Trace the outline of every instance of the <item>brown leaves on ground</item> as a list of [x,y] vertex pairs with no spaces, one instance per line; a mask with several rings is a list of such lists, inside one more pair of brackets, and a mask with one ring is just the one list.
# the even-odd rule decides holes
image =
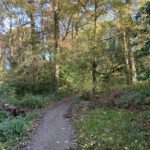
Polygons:
[[142,104],[130,103],[119,104],[117,103],[117,99],[123,95],[124,91],[125,90],[112,90],[114,91],[104,92],[105,91],[100,92],[95,95],[96,99],[96,103],[101,103],[99,104],[104,105],[110,107],[120,108],[129,109],[131,111],[141,111],[150,109],[150,105],[146,104]]
[[150,120],[148,119],[149,120],[145,119],[139,119],[135,121],[133,121],[133,124],[137,126],[141,126],[147,129],[150,129]]
[[114,104],[116,99],[120,97],[123,93],[123,90],[112,90],[114,91],[105,92],[101,91],[103,92],[100,92],[95,95],[97,100],[99,100],[104,103],[113,104]]

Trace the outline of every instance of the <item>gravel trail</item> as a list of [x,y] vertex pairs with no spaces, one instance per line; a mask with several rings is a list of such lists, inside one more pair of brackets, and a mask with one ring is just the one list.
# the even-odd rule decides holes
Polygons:
[[73,126],[70,120],[69,113],[68,115],[68,110],[71,106],[75,98],[76,97],[70,97],[68,99],[48,110],[37,129],[35,133],[32,137],[28,148],[30,150],[74,150],[75,145],[73,141],[74,137],[75,137],[74,132]]

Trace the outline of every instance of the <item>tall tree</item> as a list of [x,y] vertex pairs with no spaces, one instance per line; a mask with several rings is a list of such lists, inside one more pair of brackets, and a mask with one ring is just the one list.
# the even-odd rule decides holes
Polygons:
[[54,52],[55,68],[55,81],[54,88],[57,92],[59,86],[60,76],[60,72],[59,57],[59,42],[58,44],[60,36],[59,33],[59,17],[60,7],[59,9],[60,1],[58,0],[53,0],[53,5],[52,3],[53,7],[53,11],[54,27]]
[[31,21],[31,42],[33,57],[33,85],[34,91],[37,87],[38,77],[38,55],[37,40],[36,32],[35,23],[35,1],[33,0],[29,0],[29,10],[28,10]]

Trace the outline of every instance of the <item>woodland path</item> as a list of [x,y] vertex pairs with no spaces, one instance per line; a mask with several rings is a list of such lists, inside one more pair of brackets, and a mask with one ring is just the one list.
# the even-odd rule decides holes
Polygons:
[[70,97],[66,99],[62,102],[49,109],[42,120],[37,129],[35,133],[32,137],[30,143],[28,147],[29,150],[68,150],[72,149],[74,150],[75,144],[73,143],[73,139],[75,138],[73,125],[72,124],[69,116],[69,112],[68,111],[71,106],[76,98],[75,95],[74,97]]

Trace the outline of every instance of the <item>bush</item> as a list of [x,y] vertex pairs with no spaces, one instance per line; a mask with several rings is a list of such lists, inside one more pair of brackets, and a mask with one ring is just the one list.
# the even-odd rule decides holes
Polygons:
[[61,100],[65,95],[62,94],[64,93],[52,93],[54,94],[46,95],[40,95],[26,94],[20,101],[16,100],[13,102],[15,105],[28,108],[35,109],[40,109],[48,106],[57,101]]
[[18,119],[13,119],[10,123],[10,125],[8,126],[10,130],[11,130],[13,134],[21,135],[25,133],[27,129],[27,125],[24,119],[22,118],[16,118]]
[[4,86],[5,87],[0,87],[0,93],[1,97],[9,99],[13,99],[16,98],[16,89],[12,87]]
[[93,99],[93,96],[91,92],[87,91],[85,93],[84,91],[81,97],[81,99],[86,100],[84,101],[89,101]]
[[25,134],[28,128],[28,127],[24,119],[20,117],[16,118],[12,118],[14,119],[9,118],[4,120],[0,125],[0,141],[4,142],[2,143],[8,142],[6,143],[16,144],[12,142],[15,142],[13,141],[20,140],[21,137],[22,139],[22,135]]
[[150,88],[144,89],[146,88],[143,88],[136,91],[134,89],[132,92],[132,90],[130,91],[125,91],[123,95],[119,98],[117,99],[117,103],[121,104],[125,103],[126,104],[130,104],[128,103],[133,104],[150,104]]
[[0,111],[0,122],[1,122],[6,118],[8,117],[8,113],[5,111]]
[[26,94],[23,98],[19,103],[21,103],[19,105],[23,107],[25,107],[35,109],[39,109],[46,106],[47,102],[44,98],[43,96],[34,95],[30,94]]
[[28,132],[33,126],[35,121],[37,120],[38,116],[39,115],[35,112],[28,112],[25,117],[19,117],[15,118],[11,117],[7,118],[0,123],[0,149],[13,149],[17,145],[21,142],[22,142],[27,139]]
[[26,122],[31,122],[32,124],[33,120],[37,120],[38,116],[37,112],[30,112],[26,114],[25,119]]

